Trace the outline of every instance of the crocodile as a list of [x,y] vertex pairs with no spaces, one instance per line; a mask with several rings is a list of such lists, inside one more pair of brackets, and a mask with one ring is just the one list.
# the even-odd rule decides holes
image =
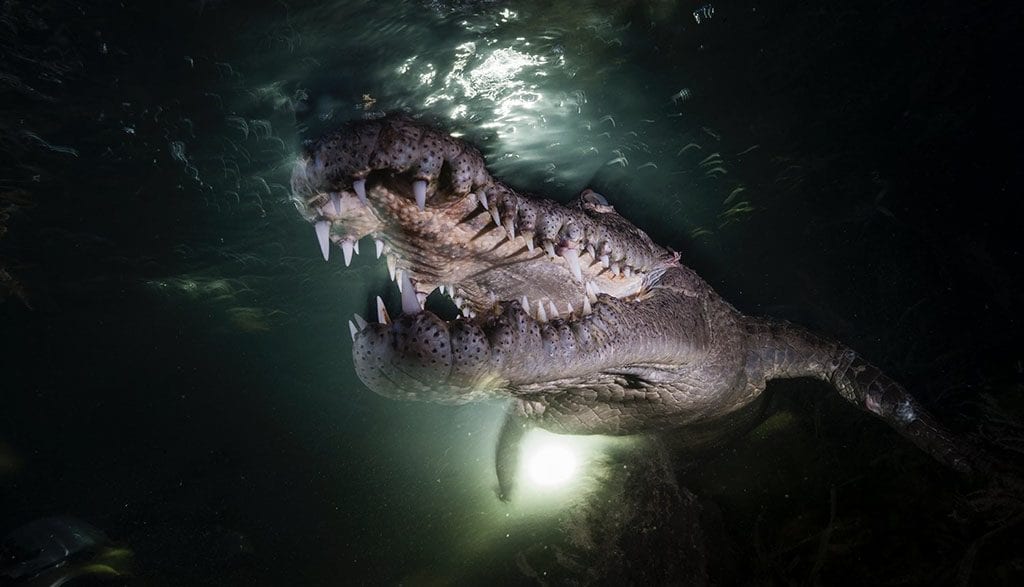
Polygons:
[[[349,323],[355,372],[368,388],[386,397],[453,404],[498,399],[509,401],[507,416],[498,437],[496,460],[499,494],[505,500],[512,494],[520,438],[532,426],[563,434],[626,435],[668,431],[681,435],[714,429],[756,402],[771,379],[814,378],[830,383],[846,401],[883,421],[940,462],[962,473],[977,472],[987,466],[979,452],[957,438],[899,384],[847,346],[788,322],[745,315],[724,300],[671,249],[660,246],[615,210],[606,197],[588,188],[568,205],[517,190],[491,175],[479,150],[463,139],[405,114],[390,114],[379,118],[353,121],[304,144],[291,175],[292,200],[302,217],[313,225],[324,260],[339,246],[347,267],[364,237],[372,236],[377,257],[385,256],[389,272],[401,291],[402,313],[392,318],[378,296],[376,323],[356,315]],[[451,321],[425,308],[426,297],[437,289],[451,299],[459,311]]]

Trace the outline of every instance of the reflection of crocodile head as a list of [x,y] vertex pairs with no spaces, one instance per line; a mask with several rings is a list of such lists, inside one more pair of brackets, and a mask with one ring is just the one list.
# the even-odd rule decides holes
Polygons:
[[[699,277],[616,212],[603,197],[589,190],[568,206],[518,192],[490,176],[478,151],[463,141],[402,115],[353,123],[308,145],[293,173],[292,186],[298,211],[313,224],[326,259],[332,242],[341,246],[347,265],[361,238],[371,234],[403,291],[403,315],[392,322],[379,301],[379,324],[352,323],[356,372],[369,388],[387,396],[454,403],[497,397],[514,398],[512,415],[557,432],[622,434],[698,424],[737,410],[758,397],[768,378],[810,376],[833,382],[847,399],[882,418],[942,460],[964,469],[966,459],[945,434],[903,389],[848,349],[787,324],[745,317],[720,298]],[[463,316],[449,322],[422,308],[424,298],[437,287],[451,295]]]

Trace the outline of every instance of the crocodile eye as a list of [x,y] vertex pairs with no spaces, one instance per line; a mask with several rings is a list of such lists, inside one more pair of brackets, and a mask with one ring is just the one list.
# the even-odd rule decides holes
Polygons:
[[581,196],[584,201],[589,204],[599,206],[608,206],[609,204],[606,198],[602,195],[588,188],[581,193]]

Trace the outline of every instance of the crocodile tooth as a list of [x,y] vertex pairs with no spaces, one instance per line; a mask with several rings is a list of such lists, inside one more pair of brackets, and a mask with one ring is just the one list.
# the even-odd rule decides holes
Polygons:
[[510,219],[506,221],[504,227],[507,232],[509,240],[515,240],[515,229],[513,221]]
[[542,322],[547,322],[547,318],[543,304],[540,300],[537,303],[537,308],[536,317],[537,321]]
[[350,330],[350,334],[353,341],[354,341],[358,332],[358,330],[355,324],[350,320],[349,319],[348,324]]
[[376,258],[380,258],[384,250],[385,244],[383,240],[379,239],[374,239],[376,248]]
[[346,268],[350,265],[354,250],[354,245],[353,241],[349,239],[344,239],[341,243]]
[[400,292],[403,292],[404,287],[403,286],[403,277],[405,277],[406,272],[402,269],[396,269],[396,283]]
[[572,317],[573,313],[573,308],[571,304],[572,303],[566,302],[566,310],[567,316]]
[[477,198],[484,209],[488,209],[489,207],[488,199],[484,190],[480,190],[477,194]]
[[608,254],[602,254],[599,259],[601,263],[605,268],[609,268],[610,266],[610,258]]
[[618,263],[613,263],[610,267],[611,273],[615,276],[619,276],[621,272],[620,267]]
[[525,241],[526,246],[529,252],[533,252],[535,248],[534,240],[533,239],[535,234],[531,231],[523,231],[521,234]]
[[568,265],[576,280],[581,282],[583,281],[581,267],[579,261],[578,250],[570,248],[566,248],[562,251],[561,255]]
[[586,285],[587,297],[591,303],[597,303],[597,298],[598,290],[596,285],[592,282],[588,282]]
[[360,330],[364,329],[367,325],[367,323],[357,312],[353,317],[357,326],[358,326]]
[[582,315],[589,315],[592,310],[590,301],[588,297],[584,296],[583,300],[582,311]]
[[560,315],[553,301],[549,300],[549,315],[552,320],[560,318]]
[[593,244],[589,242],[586,246],[586,250],[589,255],[590,255],[592,259],[596,259],[597,257],[595,248]]
[[384,324],[390,324],[391,322],[382,298],[378,295],[376,299],[377,304],[378,322]]
[[357,195],[359,199],[364,205],[368,204],[366,192],[365,188],[366,180],[364,179],[358,179],[353,181],[353,188]]
[[445,294],[446,290],[446,285],[444,284],[440,284],[438,287],[438,289],[442,295]]
[[402,309],[404,314],[416,314],[422,309],[416,292],[409,277],[407,272],[403,271],[399,282],[402,295]]
[[391,280],[394,281],[396,277],[396,272],[397,260],[394,255],[387,255],[386,260],[388,270],[389,274]]
[[633,275],[633,268],[627,265],[624,269],[624,276],[627,278],[631,278]]
[[462,297],[458,296],[454,296],[453,298],[453,302],[457,307],[461,308],[463,305],[465,300]]
[[496,225],[501,226],[500,216],[497,204],[493,207],[489,209],[489,210],[494,221]]
[[550,241],[544,241],[543,248],[550,258],[555,258],[556,256],[553,243]]
[[325,261],[329,261],[329,240],[330,222],[326,220],[321,220],[314,223],[315,231],[323,257]]
[[526,295],[523,295],[521,300],[521,304],[524,310],[526,310],[528,314],[530,311],[530,305],[528,299]]
[[356,239],[352,239],[354,240],[354,252],[356,255],[360,254],[360,244],[359,246],[360,241]]
[[336,214],[341,215],[341,200],[340,195],[336,192],[332,192],[330,197],[333,208]]
[[413,183],[413,189],[417,206],[420,211],[424,211],[425,207],[427,183],[425,180],[415,180]]

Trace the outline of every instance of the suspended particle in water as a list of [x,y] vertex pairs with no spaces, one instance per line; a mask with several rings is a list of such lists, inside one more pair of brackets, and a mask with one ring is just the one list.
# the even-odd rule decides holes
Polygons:
[[710,20],[714,13],[714,7],[710,4],[706,4],[693,11],[693,15],[697,24],[700,24],[704,21]]
[[692,91],[688,88],[683,88],[671,96],[671,98],[674,103],[679,103],[687,100],[692,97]]
[[181,141],[174,141],[169,144],[169,148],[172,158],[183,163],[187,163],[187,159],[185,153],[185,144]]

